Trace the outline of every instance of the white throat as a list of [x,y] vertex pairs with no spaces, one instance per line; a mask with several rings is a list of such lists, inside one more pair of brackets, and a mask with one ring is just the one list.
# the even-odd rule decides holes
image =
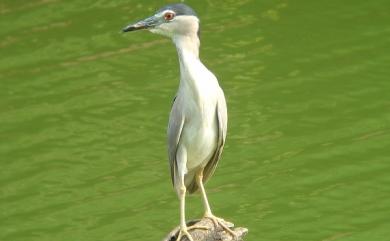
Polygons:
[[199,45],[200,47],[199,39],[197,33],[192,34],[194,35],[179,35],[173,37],[173,41],[176,46],[178,54],[180,66],[180,83],[178,92],[179,96],[181,94],[194,101],[199,105],[203,105],[202,103],[208,99],[215,95],[219,87],[218,82],[216,78],[202,63],[199,58]]
[[198,59],[199,59],[199,50],[200,42],[198,37],[196,33],[189,35],[177,35],[172,38],[174,43],[175,43],[179,57],[179,58],[188,57],[192,57]]
[[179,60],[180,68],[180,84],[179,89],[185,88],[189,90],[195,91],[198,89],[197,86],[199,83],[199,75],[203,72],[207,70],[200,61],[199,56],[199,38],[195,33],[193,36],[189,35],[177,35],[172,38],[176,46]]
[[183,77],[191,77],[187,75],[192,73],[191,69],[192,69],[202,63],[199,61],[199,45],[200,45],[198,36],[195,34],[194,36],[186,35],[178,35],[173,37],[173,42],[174,42],[176,46],[180,64],[180,69],[181,79],[183,79]]
[[178,16],[176,19],[177,22],[172,24],[180,23],[180,27],[172,25],[168,25],[165,27],[174,26],[176,30],[171,36],[177,50],[180,66],[180,83],[178,93],[190,98],[199,104],[202,99],[207,98],[210,93],[214,92],[215,88],[219,88],[218,82],[214,75],[203,65],[199,58],[199,53],[200,41],[198,36],[199,22],[197,18],[192,16]]

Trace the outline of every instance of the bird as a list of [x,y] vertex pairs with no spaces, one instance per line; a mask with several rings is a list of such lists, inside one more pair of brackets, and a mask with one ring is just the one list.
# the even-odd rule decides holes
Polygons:
[[168,156],[172,183],[180,201],[180,225],[177,241],[186,236],[190,241],[194,241],[188,230],[199,228],[204,229],[205,227],[195,225],[187,227],[185,216],[185,198],[187,192],[191,194],[199,190],[201,194],[205,211],[203,216],[212,220],[215,226],[219,225],[233,236],[236,237],[235,233],[223,223],[223,219],[217,217],[212,213],[205,190],[204,184],[213,174],[220,159],[225,143],[227,131],[227,107],[224,93],[216,77],[201,61],[199,57],[200,37],[200,20],[194,10],[183,2],[164,6],[153,15],[144,19],[128,25],[122,29],[123,33],[142,29],[171,38],[176,48],[178,54],[180,73],[180,80],[178,89],[175,96],[170,114],[167,132]]

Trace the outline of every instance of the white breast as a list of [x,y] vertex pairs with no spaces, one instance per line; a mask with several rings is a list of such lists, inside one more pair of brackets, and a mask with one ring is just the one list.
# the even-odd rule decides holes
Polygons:
[[217,135],[218,131],[216,114],[217,96],[220,92],[218,83],[214,75],[210,72],[198,60],[198,63],[192,63],[191,68],[181,77],[186,79],[180,87],[178,94],[180,97],[185,99],[186,105],[184,106],[185,118],[185,127],[182,134],[182,143],[185,147],[187,151],[187,169],[190,171],[202,166],[204,167],[210,159],[216,149]]

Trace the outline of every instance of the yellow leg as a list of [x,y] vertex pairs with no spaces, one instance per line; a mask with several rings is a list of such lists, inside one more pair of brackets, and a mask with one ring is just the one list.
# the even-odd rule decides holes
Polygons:
[[193,241],[193,239],[191,235],[189,234],[185,219],[185,202],[186,188],[183,180],[181,180],[180,185],[180,186],[178,189],[178,194],[180,202],[180,229],[177,241],[180,241],[183,236],[185,236],[191,241]]
[[224,220],[222,219],[217,217],[212,214],[211,210],[206,194],[203,183],[203,169],[199,171],[196,176],[197,186],[198,184],[201,193],[205,211],[204,217],[207,218],[211,219],[214,223],[215,226],[220,226],[226,231],[231,234],[234,238],[235,239],[237,239],[237,235],[228,227],[222,222]]
[[181,181],[181,185],[178,191],[179,198],[180,202],[180,230],[177,238],[176,241],[180,241],[185,235],[190,241],[193,241],[193,239],[191,235],[188,231],[194,229],[208,229],[207,227],[194,225],[189,227],[187,227],[185,219],[185,200],[186,188],[183,181],[182,183]]

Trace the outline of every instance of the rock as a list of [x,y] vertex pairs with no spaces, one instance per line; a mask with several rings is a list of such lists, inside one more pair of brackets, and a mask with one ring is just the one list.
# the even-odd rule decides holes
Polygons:
[[[190,233],[194,241],[234,241],[232,240],[239,241],[243,241],[243,237],[248,233],[248,229],[242,227],[234,228],[234,224],[226,221],[223,221],[224,224],[231,229],[236,235],[237,239],[232,235],[228,232],[227,232],[220,226],[215,227],[214,222],[208,218],[204,218],[200,220],[192,220],[187,223],[187,226],[190,227],[194,225],[207,227],[207,229],[197,229],[199,228],[189,230],[189,234]],[[180,240],[176,240],[179,232],[179,225],[169,233],[162,241],[178,241]],[[183,237],[180,241],[189,241],[188,237]]]

